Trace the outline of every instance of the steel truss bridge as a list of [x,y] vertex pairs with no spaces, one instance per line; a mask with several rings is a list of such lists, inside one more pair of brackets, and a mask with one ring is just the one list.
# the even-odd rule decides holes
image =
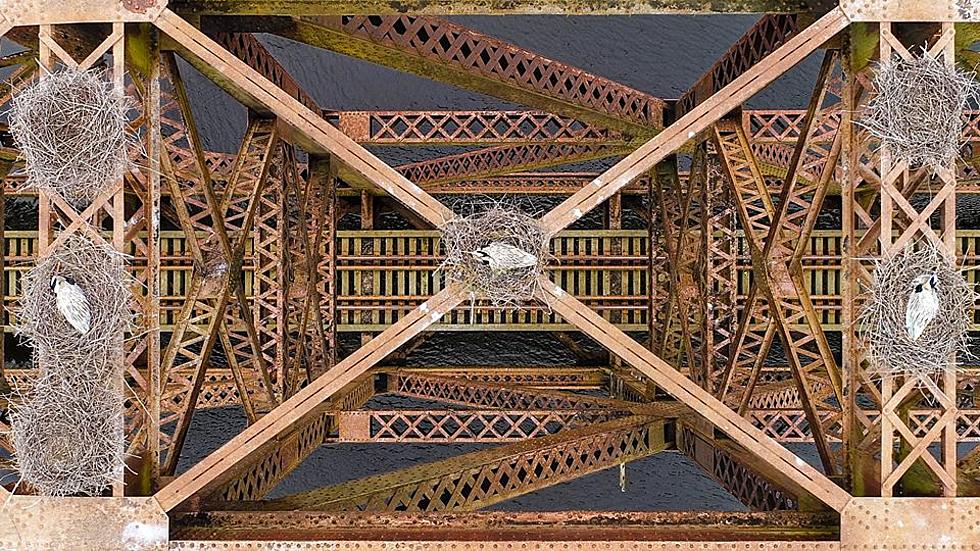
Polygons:
[[[876,260],[920,241],[934,242],[958,260],[975,283],[980,230],[957,228],[956,196],[980,193],[980,113],[965,113],[963,156],[934,173],[899,162],[852,119],[871,100],[874,63],[924,44],[948,66],[974,66],[980,8],[951,0],[645,2],[587,6],[562,0],[416,2],[296,0],[0,0],[0,32],[25,50],[0,58],[6,73],[0,95],[3,104],[46,69],[98,67],[139,106],[131,124],[147,157],[81,213],[58,196],[27,189],[18,152],[0,131],[1,197],[37,196],[37,231],[2,231],[2,331],[13,332],[21,276],[72,234],[103,241],[131,256],[137,329],[125,339],[126,432],[131,471],[101,497],[43,498],[15,480],[0,487],[0,549],[207,549],[971,549],[980,539],[980,417],[978,368],[968,365],[927,382],[870,372],[856,321]],[[755,11],[761,18],[680,99],[668,101],[437,16],[468,13],[638,14],[679,10],[690,12]],[[455,214],[438,199],[455,194],[554,195],[559,203],[537,221],[550,238],[556,261],[542,277],[539,301],[517,312],[499,310],[439,277],[439,228]],[[482,508],[664,451],[684,454],[753,512],[489,513]],[[252,33],[270,33],[524,106],[512,111],[338,111],[320,105]],[[485,443],[479,451],[272,499],[267,495],[318,448],[339,443]],[[577,366],[399,366],[429,335],[438,332],[545,331],[578,358]],[[235,155],[205,150],[178,60],[184,60],[248,108],[247,130]],[[176,468],[196,410],[241,407],[249,425],[222,447],[182,472]],[[805,110],[743,110],[745,102],[815,51],[823,59]],[[38,370],[19,365],[8,350],[0,364],[0,448],[13,452],[5,410],[32,387]],[[390,167],[368,148],[467,145],[466,151]],[[379,395],[403,396],[439,407],[365,407]],[[828,196],[840,196],[840,224],[819,221]],[[392,211],[413,229],[386,230],[375,226],[381,212]],[[612,158],[602,173],[562,171],[563,166]],[[789,450],[787,442],[812,445],[820,460],[812,466]],[[338,343],[343,334],[357,334],[361,347],[344,355]],[[598,209],[603,228],[583,227],[578,220]],[[601,344],[608,354],[586,351],[577,332]],[[359,214],[358,228],[338,227],[348,213]],[[625,212],[639,214],[645,228],[623,223]]]

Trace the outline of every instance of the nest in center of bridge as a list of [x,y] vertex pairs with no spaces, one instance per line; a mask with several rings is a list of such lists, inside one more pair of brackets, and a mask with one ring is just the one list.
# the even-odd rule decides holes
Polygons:
[[952,167],[958,156],[963,139],[964,111],[980,97],[980,86],[975,79],[975,73],[962,71],[947,65],[940,59],[925,50],[911,59],[893,58],[879,64],[873,83],[875,94],[857,123],[881,141],[881,147],[889,151],[895,161],[905,161],[912,167],[926,166],[934,171]]
[[[910,246],[901,252],[878,262],[871,287],[866,291],[858,324],[859,333],[863,340],[873,371],[881,375],[893,375],[906,374],[923,378],[956,369],[957,357],[970,357],[970,341],[969,332],[972,322],[972,308],[977,297],[972,284],[968,283],[953,261],[944,251],[933,244],[923,243],[916,249]],[[938,301],[938,311],[925,326],[918,338],[913,338],[908,327],[907,313],[911,296],[915,290],[916,278],[927,277],[932,274],[936,276],[935,294]]]
[[536,219],[516,209],[495,203],[483,210],[468,216],[456,218],[443,225],[441,242],[446,256],[439,269],[445,276],[447,282],[461,284],[480,296],[488,299],[494,307],[519,308],[539,295],[539,280],[552,256],[550,252],[550,240],[537,223]]
[[36,83],[13,96],[9,115],[10,129],[26,165],[27,186],[59,195],[79,211],[90,204],[121,178],[130,167],[129,146],[139,143],[128,127],[131,104],[106,76],[104,71],[80,71],[71,69],[43,74]]

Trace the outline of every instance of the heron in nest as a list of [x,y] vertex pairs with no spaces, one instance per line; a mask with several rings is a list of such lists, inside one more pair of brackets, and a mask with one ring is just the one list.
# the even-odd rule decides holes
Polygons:
[[86,334],[91,328],[91,313],[88,301],[83,291],[75,282],[73,278],[56,275],[51,280],[50,285],[55,294],[57,308],[73,328],[81,334]]
[[936,273],[919,275],[911,283],[911,290],[906,309],[906,328],[912,342],[916,342],[920,337],[928,325],[936,316],[939,310],[939,301],[936,291],[938,281]]
[[538,260],[536,256],[510,244],[497,241],[489,244],[475,251],[470,252],[477,260],[490,266],[490,268],[496,271],[500,271],[537,266]]

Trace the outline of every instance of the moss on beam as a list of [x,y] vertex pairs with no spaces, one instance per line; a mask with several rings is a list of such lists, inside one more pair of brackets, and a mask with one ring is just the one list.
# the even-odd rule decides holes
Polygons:
[[171,0],[170,8],[184,14],[211,15],[383,15],[404,13],[438,15],[485,14],[610,14],[629,15],[671,13],[774,13],[823,12],[837,3],[826,0],[563,0],[301,0]]

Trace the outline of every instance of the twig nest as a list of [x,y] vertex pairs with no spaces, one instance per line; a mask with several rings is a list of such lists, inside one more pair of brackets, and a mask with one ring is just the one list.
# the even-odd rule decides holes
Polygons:
[[10,130],[26,163],[27,186],[58,194],[77,209],[85,207],[123,176],[130,163],[127,146],[138,142],[128,131],[128,116],[131,106],[123,93],[115,87],[102,71],[81,71],[69,69],[43,74],[36,82],[13,97],[9,117]]
[[517,308],[540,295],[538,277],[543,274],[552,256],[549,249],[549,240],[534,218],[517,210],[495,203],[481,212],[451,220],[442,227],[442,247],[445,253],[445,259],[439,268],[448,282],[462,284],[478,295],[489,300],[494,307]]
[[[67,239],[48,256],[40,260],[21,280],[21,297],[17,314],[17,334],[26,339],[35,351],[35,361],[42,370],[59,372],[64,376],[83,377],[104,381],[122,367],[121,362],[123,352],[121,334],[132,328],[131,292],[132,278],[125,268],[125,256],[104,243],[97,243],[85,237],[75,235]],[[90,314],[90,329],[83,334],[70,324],[64,313],[58,308],[56,294],[51,285],[53,276],[69,278],[79,287],[87,303]]]
[[975,73],[967,73],[948,66],[925,49],[911,60],[896,57],[884,61],[878,65],[874,81],[875,95],[857,122],[881,141],[881,146],[888,149],[896,160],[904,160],[914,167],[927,166],[934,170],[951,167],[957,158],[962,141],[964,124],[963,113],[980,95],[980,87],[975,79]]
[[[957,354],[970,355],[969,329],[971,325],[972,310],[976,296],[974,290],[944,251],[931,244],[924,244],[916,251],[910,247],[890,258],[882,259],[876,267],[872,286],[865,294],[858,325],[873,370],[881,375],[906,374],[925,378],[955,369]],[[934,274],[936,283],[934,291],[938,304],[936,314],[909,326],[909,308],[920,308],[917,299],[912,298],[915,293],[931,292],[927,285],[921,290],[918,284]]]
[[69,383],[59,377],[48,375],[37,380],[29,395],[11,406],[11,435],[15,450],[14,459],[22,481],[31,484],[41,495],[62,496],[81,494],[97,495],[114,481],[120,479],[124,466],[123,403],[121,393],[102,384],[90,381]]

